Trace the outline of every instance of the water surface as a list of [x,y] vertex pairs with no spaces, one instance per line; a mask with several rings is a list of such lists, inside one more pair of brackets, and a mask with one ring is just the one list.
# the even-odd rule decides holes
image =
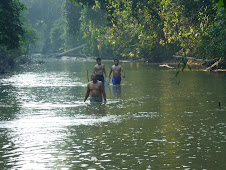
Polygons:
[[[106,86],[107,104],[92,104],[83,102],[86,90],[86,86],[94,65],[96,61],[91,61],[68,59],[69,60],[48,59],[45,64],[21,68],[10,75],[2,75],[0,79],[1,84],[0,91],[0,168],[5,169],[226,169],[225,159],[226,155],[226,74],[205,72],[195,69],[191,71],[185,71],[179,78],[175,78],[175,70],[166,69],[153,64],[146,64],[127,62],[121,63],[126,71],[126,78],[122,80],[121,86]],[[107,75],[113,62],[103,61],[106,66]]]

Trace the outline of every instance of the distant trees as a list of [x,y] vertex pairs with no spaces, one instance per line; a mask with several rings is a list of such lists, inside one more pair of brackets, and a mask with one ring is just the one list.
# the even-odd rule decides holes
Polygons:
[[62,18],[65,22],[64,29],[63,37],[64,43],[64,47],[63,45],[64,50],[67,50],[72,48],[78,46],[84,42],[83,40],[83,36],[80,30],[81,30],[81,15],[82,7],[81,5],[77,5],[73,3],[72,3],[68,0],[63,0],[62,7]]
[[210,59],[215,58],[219,58],[223,57],[226,62],[226,16],[224,13],[223,15],[223,10],[220,10],[220,11],[216,17],[216,19],[215,21],[206,32],[206,33],[201,36],[199,42],[195,48],[194,49],[194,53],[201,58],[206,58]]
[[212,0],[203,1],[185,0],[170,0],[166,1],[162,1],[161,4],[162,8],[161,9],[161,19],[163,22],[164,26],[163,28],[165,41],[164,39],[163,43],[173,43],[178,42],[180,46],[180,50],[179,52],[181,55],[192,56],[194,57],[194,49],[197,45],[201,36],[206,34],[206,31],[210,28],[214,21],[217,12],[216,5]]
[[0,45],[0,49],[6,49],[8,50],[18,48],[23,37],[24,33],[23,25],[22,24],[20,19],[20,15],[21,11],[25,9],[24,5],[21,4],[19,0],[9,0],[5,1],[0,1]]
[[20,48],[21,44],[22,44],[25,32],[25,29],[24,29],[20,19],[20,15],[22,10],[24,10],[25,7],[21,4],[19,0],[8,0],[6,1],[0,1],[0,73],[2,73],[10,67],[14,66],[14,59],[19,56],[18,55],[18,51],[16,52],[15,50]]
[[[213,29],[220,34],[224,33],[225,27],[223,23],[224,17],[223,13],[217,8],[218,1],[206,0],[208,1],[196,0],[129,0],[125,1],[121,0],[99,0],[95,1],[85,0],[51,0],[47,1],[43,0],[33,0],[26,3],[28,10],[28,16],[33,26],[37,30],[40,39],[38,48],[36,49],[43,53],[64,51],[80,45],[84,43],[88,44],[82,52],[88,56],[117,57],[127,57],[137,59],[141,59],[145,61],[158,62],[169,60],[170,56],[174,55],[189,56],[203,58],[213,56],[213,49],[210,54],[211,48],[216,48],[219,55],[224,53],[222,48],[224,44],[223,39],[214,38]],[[217,48],[213,46],[207,50],[203,48],[208,39],[213,41],[218,40],[214,44],[218,44]],[[217,28],[217,25],[221,25],[221,28]],[[37,11],[40,15],[36,15]]]
[[[111,56],[122,56],[134,58],[139,58],[151,61],[158,61],[167,60],[168,57],[174,54],[183,55],[202,58],[206,58],[210,56],[214,57],[213,53],[214,49],[210,54],[210,49],[213,48],[218,49],[215,57],[219,54],[224,56],[224,52],[223,48],[224,44],[223,36],[217,36],[219,35],[223,35],[225,31],[224,16],[222,12],[217,12],[220,10],[216,7],[218,1],[206,0],[208,1],[182,0],[126,0],[128,1],[118,0],[113,1],[107,0],[92,1],[70,0],[73,2],[84,5],[84,8],[93,7],[90,11],[93,15],[87,24],[87,20],[81,20],[81,25],[89,25],[89,29],[80,29],[86,37],[90,36],[88,39],[94,43],[89,46],[92,49],[88,50],[94,55],[101,54],[105,51],[112,51]],[[203,49],[204,44],[208,42],[208,39],[213,41],[213,46],[207,50]],[[95,23],[95,13],[102,10],[102,15],[98,17],[98,27]],[[104,25],[99,23],[102,20],[106,20]]]
[[[61,10],[62,0],[33,0],[29,1],[25,0],[21,0],[26,6],[27,7],[27,11],[25,15],[27,19],[30,23],[33,28],[36,29],[38,38],[39,40],[35,49],[33,49],[33,52],[40,52],[45,53],[54,52],[54,50],[58,50],[61,48],[59,44],[64,42],[60,40],[63,38],[59,36],[61,36],[63,32],[64,22],[64,21],[60,20],[61,16]],[[58,27],[60,26],[61,28]]]
[[32,26],[37,32],[39,40],[37,44],[36,48],[33,48],[33,52],[40,52],[44,54],[60,52],[70,49],[79,45],[83,42],[82,35],[80,31],[81,6],[77,6],[76,4],[72,3],[68,0],[33,0],[29,1],[25,0],[20,0],[27,6],[27,10],[26,17],[30,22]]
[[141,59],[145,61],[155,62],[168,61],[169,57],[175,54],[185,56],[190,56],[198,58],[212,58],[221,57],[225,58],[225,32],[226,28],[225,17],[225,5],[224,0],[208,0],[204,1],[200,0],[116,0],[47,0],[19,0],[8,0],[6,1],[0,1],[0,53],[1,61],[8,59],[12,60],[22,53],[26,54],[30,52],[52,53],[65,51],[80,45],[84,43],[89,44],[84,48],[83,53],[89,56],[99,56],[107,58],[119,57],[126,57],[136,59]]

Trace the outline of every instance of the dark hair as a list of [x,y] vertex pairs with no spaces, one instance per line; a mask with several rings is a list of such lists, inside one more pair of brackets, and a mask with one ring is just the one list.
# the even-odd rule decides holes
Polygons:
[[101,58],[97,58],[96,61],[99,61],[97,60],[101,61]]
[[114,59],[114,61],[118,61],[119,63],[119,60],[118,59]]
[[91,76],[91,80],[93,76],[97,77],[97,74],[93,73]]

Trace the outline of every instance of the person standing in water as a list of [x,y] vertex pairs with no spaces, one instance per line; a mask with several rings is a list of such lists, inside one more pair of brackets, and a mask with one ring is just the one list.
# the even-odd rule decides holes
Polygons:
[[87,90],[84,101],[85,102],[89,96],[90,95],[91,95],[90,98],[90,102],[102,102],[102,96],[103,94],[104,102],[106,102],[106,94],[104,88],[104,84],[100,81],[97,80],[97,76],[96,74],[92,74],[91,79],[92,77],[92,81],[88,83],[87,88]]
[[109,79],[111,78],[111,74],[113,71],[113,75],[112,80],[113,85],[116,85],[121,83],[121,72],[123,72],[123,78],[125,78],[125,71],[121,65],[119,65],[119,61],[118,59],[114,59],[114,63],[115,63],[111,68],[109,75]]
[[97,80],[101,81],[104,85],[104,74],[106,78],[107,76],[104,64],[101,63],[101,59],[99,58],[97,58],[96,61],[97,63],[94,67],[94,72],[93,73],[97,75]]

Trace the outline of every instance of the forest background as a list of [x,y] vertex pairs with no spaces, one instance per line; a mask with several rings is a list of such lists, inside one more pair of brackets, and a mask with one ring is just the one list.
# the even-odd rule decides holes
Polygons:
[[20,63],[26,63],[29,55],[33,53],[40,53],[45,55],[67,51],[83,44],[87,44],[78,55],[93,57],[100,57],[105,59],[120,58],[140,60],[146,62],[163,62],[170,61],[174,55],[197,58],[205,60],[219,58],[226,60],[226,15],[225,0],[121,0],[20,0],[2,0],[0,4],[0,73],[4,72],[7,68],[12,67]]

